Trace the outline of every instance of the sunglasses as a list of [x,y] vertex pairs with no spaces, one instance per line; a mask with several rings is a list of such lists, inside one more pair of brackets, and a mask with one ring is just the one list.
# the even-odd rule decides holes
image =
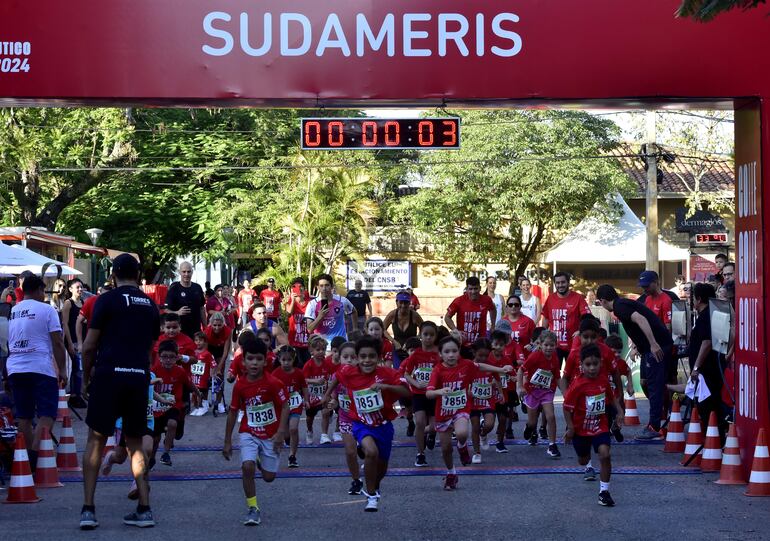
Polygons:
[[519,303],[508,303],[507,306],[512,307],[521,307],[521,304]]

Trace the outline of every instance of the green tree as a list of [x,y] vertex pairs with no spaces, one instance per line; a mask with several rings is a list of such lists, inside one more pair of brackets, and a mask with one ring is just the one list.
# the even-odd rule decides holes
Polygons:
[[720,14],[737,8],[745,10],[757,7],[761,4],[765,4],[766,0],[683,0],[677,11],[677,16],[682,17],[689,17],[702,22],[708,21]]
[[555,233],[569,229],[578,223],[597,202],[604,202],[606,194],[629,191],[632,183],[606,153],[615,146],[619,130],[613,122],[584,112],[557,111],[463,111],[463,146],[459,152],[424,154],[420,171],[426,186],[415,195],[403,198],[388,211],[396,229],[413,229],[441,256],[458,266],[482,263],[504,263],[519,276],[542,250],[546,241],[553,240]]

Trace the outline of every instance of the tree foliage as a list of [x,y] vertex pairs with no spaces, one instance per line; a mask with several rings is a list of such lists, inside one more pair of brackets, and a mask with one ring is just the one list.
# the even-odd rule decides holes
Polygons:
[[744,10],[755,8],[761,4],[765,4],[766,0],[683,0],[677,11],[677,16],[682,17],[689,17],[702,22],[706,22],[711,20],[719,14],[738,8]]

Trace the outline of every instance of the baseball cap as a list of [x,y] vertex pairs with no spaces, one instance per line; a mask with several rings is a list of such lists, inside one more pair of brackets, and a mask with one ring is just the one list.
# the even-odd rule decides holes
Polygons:
[[140,270],[139,263],[133,256],[127,253],[122,253],[113,259],[112,269],[114,274],[117,276],[128,277],[128,276],[133,277],[137,276]]
[[512,328],[511,324],[508,320],[502,319],[495,324],[495,331],[500,331],[504,332],[508,334],[512,334]]
[[402,291],[396,294],[396,301],[398,302],[400,301],[411,302],[411,295],[404,291]]
[[646,287],[650,285],[650,284],[659,280],[658,274],[654,271],[648,271],[646,270],[640,274],[638,283],[639,287]]
[[267,283],[275,283],[275,279],[271,277],[267,279]]

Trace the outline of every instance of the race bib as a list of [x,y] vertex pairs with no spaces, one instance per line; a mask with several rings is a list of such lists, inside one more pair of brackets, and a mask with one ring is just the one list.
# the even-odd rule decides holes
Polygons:
[[289,405],[290,409],[296,409],[302,406],[303,402],[303,399],[299,392],[291,392],[289,399]]
[[605,412],[606,399],[605,398],[605,392],[597,395],[591,396],[586,396],[586,416],[596,416],[603,415]]
[[381,410],[384,406],[383,396],[379,390],[376,391],[369,389],[353,391],[353,399],[358,413],[372,413]]
[[442,395],[442,409],[452,412],[461,410],[467,406],[467,394],[465,390],[461,389],[459,390],[453,391],[446,395]]
[[[169,404],[167,404],[153,400],[153,412],[164,412],[169,410],[172,406]],[[171,394],[163,393],[159,395],[165,400],[170,400],[175,397]]]
[[320,398],[323,397],[326,391],[327,387],[326,382],[321,384],[310,384],[308,388],[310,395]]
[[153,399],[149,399],[148,401],[146,414],[146,418],[149,422],[150,421],[154,420],[154,416],[153,414],[155,401]]
[[509,376],[506,374],[501,374],[500,379],[501,385],[503,389],[507,388],[509,383]]
[[338,402],[340,409],[346,412],[349,412],[351,407],[351,401],[348,395],[344,393],[340,393],[338,396]]
[[198,376],[200,376],[204,375],[205,371],[205,363],[201,362],[198,362],[192,365],[191,366],[191,374]]
[[412,372],[412,377],[417,381],[423,383],[429,383],[432,371],[432,368],[420,367]]
[[553,377],[552,372],[545,370],[541,369],[537,369],[531,378],[530,383],[534,386],[544,388],[550,388]]
[[492,392],[493,390],[491,384],[487,383],[480,383],[473,381],[471,388],[471,393],[473,397],[479,400],[488,400],[492,398]]
[[277,420],[276,412],[272,402],[269,402],[265,404],[246,406],[247,423],[249,427],[256,428],[262,428],[271,424]]

